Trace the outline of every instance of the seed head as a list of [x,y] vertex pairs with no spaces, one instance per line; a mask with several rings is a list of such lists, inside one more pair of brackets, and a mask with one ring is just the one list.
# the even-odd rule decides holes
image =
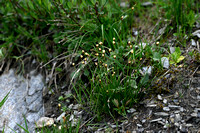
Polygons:
[[102,57],[106,56],[104,55],[106,54],[102,54]]
[[96,61],[95,63],[96,67],[98,64]]
[[84,58],[85,61],[87,61],[87,58]]
[[61,106],[60,102],[58,105],[59,109]]
[[96,44],[96,47],[99,47],[99,44]]
[[128,45],[132,44],[130,43],[132,42],[128,41]]
[[99,51],[101,51],[101,48],[99,48]]
[[105,67],[107,67],[107,64],[105,64]]
[[114,55],[113,58],[116,59],[116,55]]
[[72,63],[72,66],[75,66],[75,63]]
[[100,54],[97,53],[94,55],[98,56]]
[[121,20],[123,20],[124,16],[121,16]]
[[156,42],[157,45],[159,45],[159,42]]
[[105,53],[105,50],[102,50],[103,53]]
[[109,47],[109,52],[111,52],[112,51]]
[[130,8],[133,10],[134,10],[134,7]]
[[115,41],[115,37],[114,36],[113,41]]
[[88,56],[90,55],[86,52],[85,55]]
[[128,47],[132,48],[134,46],[131,45]]
[[102,43],[104,42],[99,42],[100,45],[104,44]]
[[82,50],[82,54],[83,53],[86,51]]
[[82,60],[82,64],[85,64],[84,60],[83,62]]
[[115,45],[115,41],[113,41],[114,46]]
[[133,54],[134,51],[133,50],[132,48],[130,52]]
[[83,55],[80,55],[80,58],[83,58]]

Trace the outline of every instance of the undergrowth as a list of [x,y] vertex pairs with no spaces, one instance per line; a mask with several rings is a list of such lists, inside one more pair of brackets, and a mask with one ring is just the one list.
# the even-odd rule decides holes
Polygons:
[[[198,17],[198,1],[192,0],[155,0],[150,7],[146,7],[142,6],[143,1],[138,0],[126,1],[127,7],[120,7],[120,0],[74,0],[70,1],[60,0],[36,0],[32,1],[26,0],[5,0],[0,2],[1,5],[0,10],[0,56],[1,68],[4,68],[5,61],[9,59],[20,64],[18,69],[23,71],[27,58],[35,59],[40,63],[40,67],[48,71],[51,75],[48,86],[50,88],[56,88],[57,91],[61,91],[59,84],[66,80],[66,74],[70,76],[69,86],[64,85],[67,90],[73,88],[75,99],[84,106],[89,106],[91,112],[95,114],[100,121],[102,115],[110,116],[114,118],[120,115],[126,117],[127,110],[131,108],[152,91],[151,86],[166,70],[163,66],[163,62],[162,58],[165,57],[169,59],[171,64],[176,66],[179,62],[183,60],[180,49],[176,48],[177,53],[171,54],[162,45],[162,41],[165,41],[164,35],[170,36],[172,31],[174,36],[177,36],[177,40],[183,40],[186,34],[190,34],[193,27]],[[132,28],[136,28],[143,25],[136,23],[136,19],[144,17],[147,24],[149,20],[156,25],[154,39],[148,40],[147,38],[143,39],[144,34],[133,35]],[[157,37],[158,30],[164,22],[169,22],[161,37]],[[80,128],[67,128],[65,123],[65,128],[62,128],[61,132],[72,131],[78,132]],[[152,6],[155,12],[150,12],[150,17],[145,11],[152,11]],[[7,95],[0,104],[1,108],[7,97]],[[48,128],[40,131],[42,132],[50,132]],[[53,131],[57,132],[59,130],[53,127]],[[185,46],[185,42],[180,43]],[[71,70],[70,74],[68,70]]]

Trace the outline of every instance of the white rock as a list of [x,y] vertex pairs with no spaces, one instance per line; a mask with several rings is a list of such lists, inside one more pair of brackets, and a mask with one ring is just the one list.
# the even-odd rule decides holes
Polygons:
[[200,38],[200,30],[198,30],[192,33],[193,36],[198,36],[196,37]]
[[69,119],[69,121],[72,121],[74,119],[74,115],[72,114]]
[[194,46],[195,48],[196,44],[196,41],[195,43],[194,39],[191,39],[191,43],[193,47]]
[[162,96],[161,95],[157,95],[158,100],[162,100]]
[[152,120],[149,122],[155,122],[163,120],[161,119],[163,118],[159,118],[157,119]]
[[162,66],[167,69],[169,69],[169,59],[166,57],[162,57],[161,60]]
[[168,107],[163,107],[163,111],[170,111],[170,108]]
[[54,122],[53,118],[46,117],[42,117],[37,121],[36,125],[39,129],[40,128],[47,126],[50,126],[54,124]]
[[171,54],[175,52],[175,47],[170,47],[170,52]]
[[136,111],[134,108],[132,108],[126,111],[129,113],[132,113]]
[[164,99],[163,102],[165,104],[167,104],[167,99]]
[[58,122],[62,120],[62,118],[67,114],[64,112],[55,120]]
[[164,112],[156,112],[158,113],[154,113],[154,115],[159,116],[169,116],[169,114]]
[[149,67],[144,67],[143,66],[142,71],[144,74],[148,73],[150,75],[152,72],[153,67],[151,66],[147,66]]

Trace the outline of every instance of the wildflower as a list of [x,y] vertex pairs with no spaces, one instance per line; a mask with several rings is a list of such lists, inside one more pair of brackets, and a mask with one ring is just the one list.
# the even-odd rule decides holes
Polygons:
[[111,52],[112,51],[109,47],[109,52]]
[[102,58],[103,57],[106,55],[102,54]]
[[102,50],[103,53],[105,53],[105,50]]
[[123,20],[124,16],[121,16],[121,20]]
[[130,8],[133,10],[134,10],[134,7]]
[[61,104],[59,102],[58,107],[61,107]]
[[99,44],[96,44],[96,47],[99,47]]
[[115,41],[115,38],[113,38],[113,41]]
[[98,56],[100,54],[97,53],[94,55]]
[[114,46],[115,45],[115,41],[113,41]]
[[100,45],[104,44],[102,43],[104,42],[99,42]]
[[80,58],[83,58],[83,55],[80,55]]
[[142,59],[143,58],[140,58],[140,62]]
[[133,52],[133,48],[130,52],[133,54],[134,50]]
[[128,41],[128,45],[132,44],[130,43],[132,42]]
[[96,67],[98,64],[96,61],[95,63]]
[[84,60],[83,62],[82,60],[82,64],[85,64]]
[[62,127],[62,126],[57,127],[59,128],[60,131]]
[[108,98],[107,102],[109,103],[110,101]]
[[84,58],[85,61],[87,61],[87,58]]
[[116,59],[116,55],[114,55],[113,58]]
[[112,73],[115,74],[115,72]]
[[157,45],[159,45],[159,42],[156,42]]
[[82,54],[83,53],[86,51],[82,50]]
[[56,127],[56,124],[52,125],[55,127]]
[[75,66],[75,63],[72,63],[72,66]]
[[105,91],[108,93],[108,90]]
[[107,64],[105,64],[105,67],[107,67]]
[[101,51],[101,48],[99,48],[99,51]]
[[88,56],[90,55],[86,52],[85,55]]
[[101,82],[101,79],[99,79],[99,82]]
[[128,61],[129,64],[131,64],[131,61]]
[[132,48],[134,46],[131,45],[128,47]]

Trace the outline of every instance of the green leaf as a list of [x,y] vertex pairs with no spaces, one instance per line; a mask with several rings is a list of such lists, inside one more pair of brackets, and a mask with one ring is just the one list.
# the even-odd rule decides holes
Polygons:
[[9,91],[7,94],[0,103],[0,108],[1,108],[8,98],[8,96],[10,93]]
[[118,108],[119,107],[119,103],[118,100],[115,99],[112,101],[114,105]]
[[127,81],[130,86],[135,89],[137,89],[137,82],[134,80],[129,80]]
[[89,76],[89,72],[90,71],[86,70],[84,71],[84,75],[88,77]]
[[156,52],[154,52],[153,55],[153,60],[156,61],[160,61],[161,60],[161,56],[160,53]]
[[144,76],[145,77],[142,77],[141,81],[140,79],[140,84],[143,86],[147,85],[147,84],[149,81],[149,74],[146,73]]

